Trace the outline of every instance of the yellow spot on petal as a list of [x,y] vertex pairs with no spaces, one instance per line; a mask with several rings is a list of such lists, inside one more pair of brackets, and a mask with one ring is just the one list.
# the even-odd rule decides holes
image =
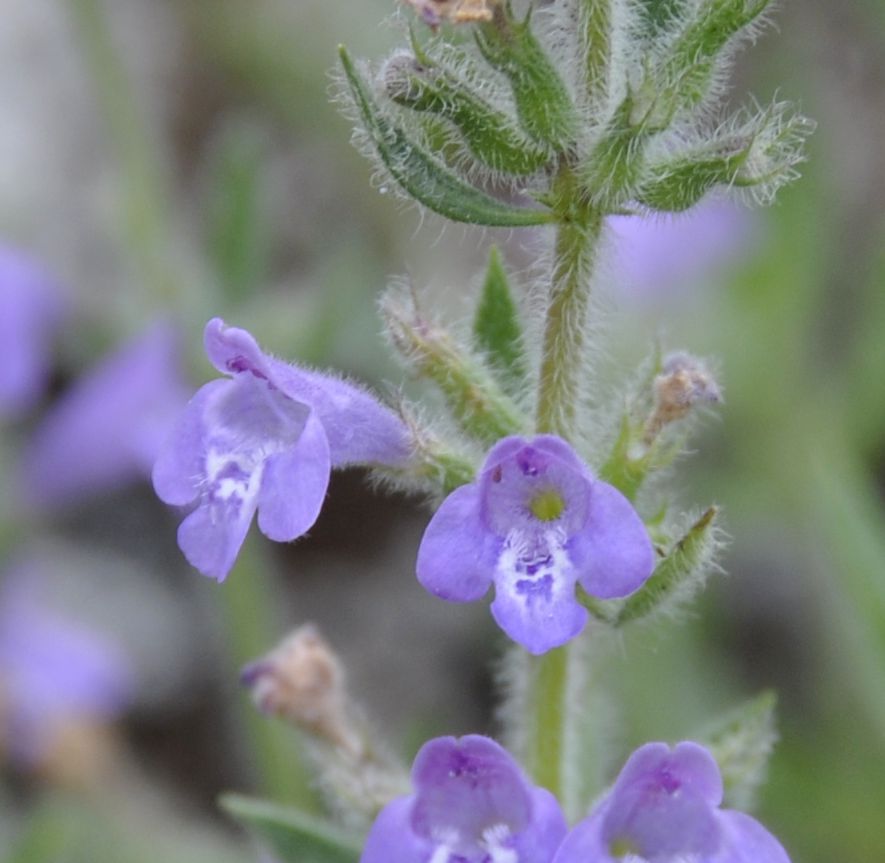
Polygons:
[[530,502],[529,507],[533,515],[538,519],[545,522],[556,520],[561,515],[565,508],[565,502],[559,493],[553,490],[545,490],[537,494]]
[[624,838],[617,838],[610,843],[609,852],[612,857],[619,858],[627,857],[629,855],[638,855],[639,851],[631,840]]

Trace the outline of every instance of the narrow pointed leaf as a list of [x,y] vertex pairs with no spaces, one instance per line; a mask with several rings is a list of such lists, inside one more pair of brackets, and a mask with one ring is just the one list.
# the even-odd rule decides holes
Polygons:
[[552,155],[548,149],[540,147],[524,135],[510,118],[475,91],[469,78],[439,64],[429,67],[419,62],[416,58],[403,53],[394,56],[384,69],[384,85],[388,96],[402,106],[441,117],[456,127],[469,152],[478,162],[495,171],[516,176],[524,176],[536,172],[550,161]]
[[523,335],[517,307],[512,295],[507,275],[497,248],[493,246],[490,251],[487,269],[480,299],[474,320],[474,344],[477,350],[484,354],[493,373],[506,391],[517,395],[525,386],[527,374],[524,352]]
[[575,140],[577,124],[574,107],[562,78],[531,30],[530,20],[516,21],[508,13],[499,20],[482,26],[477,32],[477,42],[485,59],[509,79],[521,126],[528,135],[540,143],[561,152],[570,148]]
[[676,599],[693,593],[699,586],[712,562],[716,548],[714,534],[718,508],[714,506],[708,509],[689,529],[668,554],[659,562],[652,575],[640,590],[630,596],[624,603],[616,619],[617,626],[644,618],[665,605],[671,604]]
[[220,800],[220,807],[267,843],[283,863],[357,863],[361,852],[360,840],[342,831],[334,825],[296,810],[273,803],[234,794],[226,794]]
[[509,227],[532,226],[551,222],[553,218],[550,211],[517,207],[498,200],[467,184],[413,140],[380,109],[366,81],[361,76],[343,45],[338,51],[355,103],[380,158],[392,177],[409,196],[430,209],[454,221],[492,226]]

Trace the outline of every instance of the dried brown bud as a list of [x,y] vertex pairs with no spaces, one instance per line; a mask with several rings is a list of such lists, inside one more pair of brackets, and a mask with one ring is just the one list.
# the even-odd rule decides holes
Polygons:
[[651,443],[665,426],[684,417],[699,403],[719,403],[722,399],[720,389],[715,379],[702,361],[688,354],[676,353],[666,358],[660,374],[654,378],[654,409],[647,422],[644,438],[646,444]]
[[455,23],[487,22],[493,20],[494,8],[500,4],[500,0],[403,0],[414,8],[428,25],[435,28],[445,21]]
[[275,715],[338,747],[358,755],[363,747],[359,735],[352,729],[349,717],[344,672],[337,656],[315,626],[308,624],[296,629],[265,657],[245,667],[240,680],[251,689],[253,700],[263,713]]

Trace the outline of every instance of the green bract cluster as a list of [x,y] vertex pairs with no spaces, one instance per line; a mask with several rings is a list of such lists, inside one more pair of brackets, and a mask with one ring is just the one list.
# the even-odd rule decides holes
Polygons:
[[[364,131],[388,174],[410,198],[454,221],[499,226],[521,226],[574,219],[576,206],[600,215],[620,212],[685,210],[715,187],[744,191],[752,200],[767,202],[779,186],[793,178],[803,142],[814,125],[785,103],[749,107],[725,117],[715,110],[734,50],[759,32],[769,0],[556,0],[547,3],[495,4],[491,21],[473,26],[471,35],[454,43],[438,36],[394,52],[375,75],[359,70],[342,48],[342,62]],[[520,206],[500,199],[485,190],[503,185],[523,196]]]

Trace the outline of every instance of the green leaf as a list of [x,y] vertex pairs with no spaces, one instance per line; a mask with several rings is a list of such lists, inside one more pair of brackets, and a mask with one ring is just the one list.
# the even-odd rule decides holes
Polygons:
[[490,250],[487,270],[473,325],[474,345],[478,351],[484,354],[492,371],[504,390],[512,395],[518,395],[525,387],[527,375],[523,346],[523,335],[517,307],[512,296],[508,278],[503,266],[497,247],[493,246]]
[[358,838],[344,832],[334,825],[294,809],[269,802],[234,794],[225,794],[219,800],[221,808],[265,841],[284,863],[357,863],[361,853],[361,844]]
[[537,141],[560,152],[570,149],[575,141],[577,123],[574,109],[566,87],[557,70],[532,32],[530,25],[530,16],[520,23],[507,12],[503,12],[491,23],[482,25],[476,32],[478,47],[489,64],[507,76],[510,82],[520,122],[526,133]]
[[354,99],[369,135],[381,160],[393,178],[407,194],[426,207],[454,221],[492,226],[509,227],[533,226],[554,221],[550,211],[511,206],[488,195],[463,181],[416,143],[380,109],[367,83],[358,72],[345,48],[340,45],[339,55]]
[[712,563],[716,548],[714,535],[719,508],[711,506],[688,530],[665,557],[659,562],[648,581],[625,601],[615,621],[618,626],[644,618],[655,611],[695,591]]
[[752,25],[769,4],[771,0],[707,0],[697,6],[693,16],[683,26],[679,35],[674,41],[661,69],[655,73],[655,78],[666,83],[658,92],[669,107],[665,113],[671,116],[679,109],[696,105],[707,96],[714,83],[716,74],[724,60],[720,55],[733,38]]
[[647,176],[637,197],[641,203],[655,210],[682,211],[694,205],[716,185],[750,189],[759,203],[768,203],[779,188],[797,176],[796,165],[804,159],[804,143],[815,127],[813,122],[795,112],[788,103],[775,103],[764,110],[757,111],[751,115],[738,115],[726,130],[701,145],[676,154],[665,161],[648,165]]
[[775,715],[777,697],[775,692],[767,690],[724,716],[703,734],[699,735],[699,739],[705,742],[719,765],[724,783],[724,804],[745,811],[752,810],[756,793],[765,779],[768,762],[777,738]]
[[524,176],[536,172],[550,161],[551,153],[528,139],[508,116],[494,107],[474,90],[471,78],[441,63],[427,67],[412,56],[402,53],[391,58],[384,70],[384,85],[388,96],[402,106],[441,117],[457,128],[471,154],[480,162],[493,170],[517,176]]

